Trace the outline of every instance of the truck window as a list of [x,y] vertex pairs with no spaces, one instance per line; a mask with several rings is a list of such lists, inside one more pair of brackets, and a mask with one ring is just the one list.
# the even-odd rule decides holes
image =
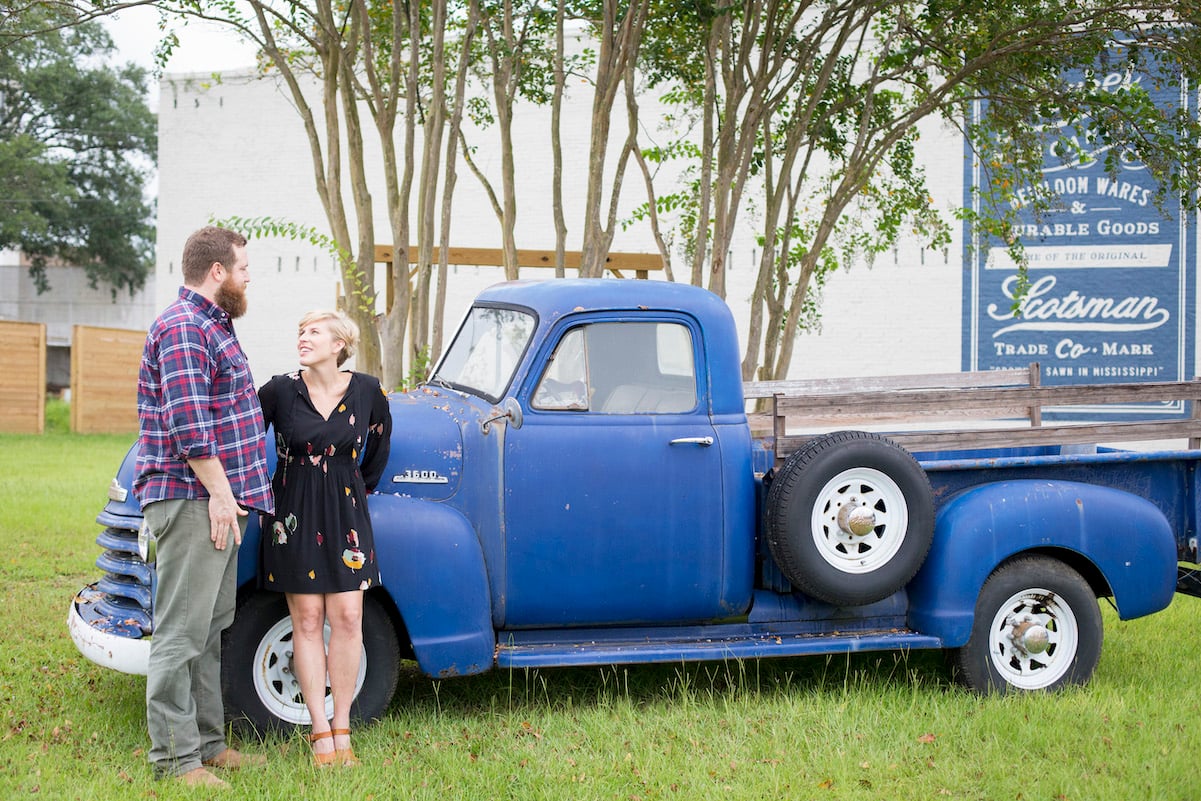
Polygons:
[[696,407],[696,374],[691,333],[685,325],[671,322],[615,322],[590,324],[569,330],[556,347],[534,393],[532,405],[536,410],[591,411],[606,414],[686,413]]
[[474,307],[468,314],[430,381],[439,382],[486,397],[494,402],[503,396],[535,328],[535,318],[529,313],[512,309],[484,307]]
[[539,383],[532,402],[533,408],[549,410],[587,411],[589,406],[584,327],[569,330],[556,348]]

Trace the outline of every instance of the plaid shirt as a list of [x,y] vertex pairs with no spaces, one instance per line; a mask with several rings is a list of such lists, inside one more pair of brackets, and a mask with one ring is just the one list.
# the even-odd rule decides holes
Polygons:
[[154,501],[170,499],[207,499],[209,494],[186,462],[190,459],[219,458],[239,505],[270,514],[274,511],[273,497],[266,467],[266,437],[262,414],[247,360],[233,330],[232,320],[225,311],[188,287],[180,287],[179,298],[162,312],[148,332],[138,379],[139,449],[133,490],[143,508]]

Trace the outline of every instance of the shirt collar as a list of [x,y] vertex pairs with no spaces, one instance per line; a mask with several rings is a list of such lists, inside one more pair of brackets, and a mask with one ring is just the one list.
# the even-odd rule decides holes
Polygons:
[[232,321],[228,313],[222,308],[204,296],[185,285],[180,287],[179,294],[180,299],[190,302],[197,307],[200,312],[226,327],[232,330]]

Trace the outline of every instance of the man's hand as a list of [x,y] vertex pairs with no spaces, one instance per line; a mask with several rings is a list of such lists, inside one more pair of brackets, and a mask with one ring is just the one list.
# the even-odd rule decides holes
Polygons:
[[239,507],[234,497],[226,475],[218,459],[188,459],[189,465],[210,494],[209,509],[211,528],[210,537],[216,549],[222,550],[226,549],[231,528],[235,545],[241,545],[241,529],[237,518],[249,514],[246,510]]
[[238,516],[247,516],[248,512],[237,505],[232,496],[226,498],[210,497],[209,506],[209,513],[211,525],[210,538],[217,550],[224,550],[228,543],[228,536],[232,532],[235,545],[241,545],[241,528],[238,521]]

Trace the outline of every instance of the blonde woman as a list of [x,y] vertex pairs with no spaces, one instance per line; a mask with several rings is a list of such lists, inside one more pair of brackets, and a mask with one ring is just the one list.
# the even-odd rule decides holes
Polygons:
[[[359,765],[350,743],[350,712],[361,656],[363,593],[380,580],[366,498],[380,479],[388,456],[391,419],[387,399],[376,377],[341,369],[358,341],[357,325],[337,312],[317,311],[304,315],[299,324],[297,347],[301,370],[274,377],[258,391],[265,422],[274,426],[278,460],[272,482],[275,498],[275,514],[264,519],[260,568],[263,587],[285,593],[293,626],[293,658],[296,672],[312,722],[309,738],[316,765]],[[326,719],[325,691],[327,674],[333,701],[333,721]],[[328,620],[331,633],[327,652],[322,632]]]

